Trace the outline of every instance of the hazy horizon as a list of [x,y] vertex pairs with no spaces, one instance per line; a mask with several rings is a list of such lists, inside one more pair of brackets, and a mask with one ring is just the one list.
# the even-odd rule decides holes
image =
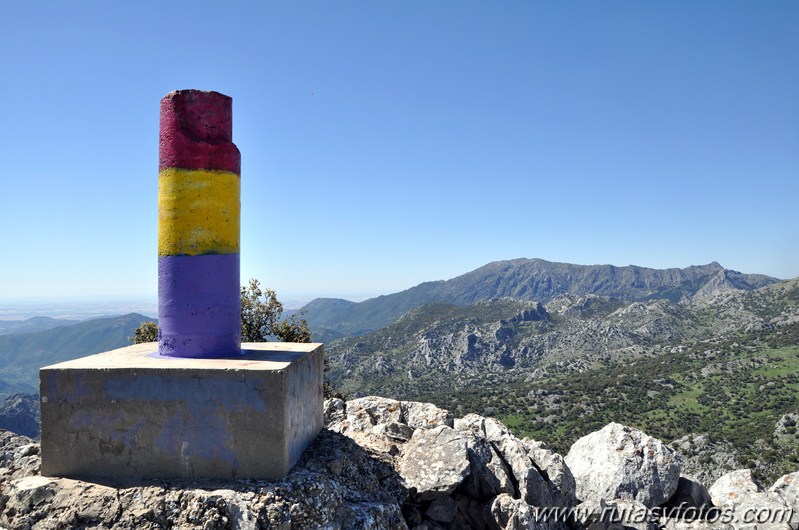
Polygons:
[[[34,296],[26,298],[0,296],[0,320],[19,320],[37,316],[80,320],[113,314],[139,313],[148,316],[157,317],[157,295],[109,295],[84,295]],[[299,309],[316,298],[339,298],[355,302],[390,294],[414,287],[419,283],[395,291],[389,290],[373,293],[350,293],[331,291],[312,294],[286,293],[277,292],[278,299],[282,302],[286,311]],[[761,271],[737,271],[749,274],[768,274]],[[431,278],[423,281],[449,280],[450,278]],[[686,266],[697,265],[706,265],[706,263],[696,263]],[[471,270],[460,273],[453,278],[472,271]],[[794,278],[777,278],[781,280],[789,280]],[[272,287],[262,282],[262,287]],[[621,267],[625,265],[607,264]],[[723,262],[719,264],[728,269]],[[639,264],[627,264],[644,267]]]

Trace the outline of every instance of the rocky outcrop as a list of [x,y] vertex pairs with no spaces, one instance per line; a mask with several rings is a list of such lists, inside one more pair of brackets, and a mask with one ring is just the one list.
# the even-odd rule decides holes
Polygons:
[[[457,374],[472,375],[489,372],[502,372],[510,368],[527,370],[562,361],[583,361],[587,358],[626,358],[640,355],[644,350],[652,351],[652,345],[684,340],[698,333],[693,315],[683,307],[671,301],[655,300],[625,304],[597,297],[562,297],[557,307],[559,318],[553,320],[541,303],[507,299],[486,300],[464,307],[429,304],[411,310],[390,326],[369,334],[337,341],[329,345],[330,377],[335,384],[353,392],[368,392],[374,382],[406,377],[410,380],[433,374]],[[457,378],[447,378],[444,384],[457,386]]]
[[0,483],[37,474],[39,473],[40,468],[39,445],[29,438],[6,431],[0,431]]
[[626,499],[635,500],[650,508],[661,505],[667,501],[676,491],[681,469],[678,457],[668,446],[638,430],[615,423],[610,423],[599,431],[586,435],[573,444],[565,459],[576,480],[576,494],[581,500],[598,499],[609,501],[616,499]]
[[781,497],[787,504],[799,507],[799,472],[794,472],[780,477],[767,491],[775,493]]
[[[720,513],[730,513],[730,520],[708,519],[706,510],[701,517],[684,510],[664,513],[676,503],[700,505],[708,501],[705,487],[684,477],[670,485],[677,465],[673,454],[658,441],[629,428],[614,423],[576,443],[565,459],[539,441],[516,438],[496,419],[470,414],[458,419],[435,405],[370,396],[345,402],[336,398],[325,403],[325,427],[288,476],[281,480],[91,482],[39,476],[39,445],[26,437],[0,431],[0,529],[71,529],[75,528],[244,530],[367,529],[456,530],[545,530],[698,529],[747,528],[732,523],[756,506],[799,512],[799,473],[784,476],[766,492],[744,471],[720,479],[709,491]],[[596,455],[593,464],[587,465],[586,449]],[[791,529],[782,523],[757,528]]]
[[799,525],[799,505],[797,501],[799,472],[786,475],[777,480],[773,486],[766,491],[757,483],[749,469],[741,469],[726,474],[719,478],[709,489],[714,505],[719,508],[719,519],[734,521],[734,528],[744,530],[795,530]]
[[345,436],[324,429],[289,475],[281,481],[181,482],[141,481],[136,483],[110,484],[91,483],[63,478],[42,477],[38,475],[38,445],[23,437],[4,432],[0,452],[0,527],[11,529],[33,528],[50,529],[95,528],[141,529],[184,528],[256,530],[260,528],[273,529],[340,528],[383,530],[407,528],[400,508],[408,492],[390,466]]
[[17,393],[9,396],[0,403],[0,429],[6,430],[32,438],[36,438],[40,435],[39,418],[39,399],[38,395]]
[[0,528],[61,528],[98,527],[121,528],[286,529],[333,528],[415,529],[471,528],[480,529],[567,528],[558,520],[535,522],[535,506],[574,505],[574,480],[562,458],[535,441],[517,439],[498,420],[472,415],[456,420],[446,411],[429,404],[370,397],[350,401],[330,400],[325,405],[326,426],[286,479],[275,481],[179,482],[93,483],[39,476],[39,445],[24,437],[3,432],[0,465]]
[[402,510],[411,528],[428,529],[449,528],[500,529],[533,528],[563,528],[559,521],[546,521],[534,524],[534,506],[573,506],[576,502],[573,477],[562,458],[535,441],[517,439],[497,420],[473,414],[454,420],[450,414],[429,404],[394,400],[369,396],[349,401],[331,400],[326,403],[326,415],[329,429],[346,435],[366,447],[378,448],[393,458],[393,464],[409,493]]
[[410,439],[403,448],[402,455],[398,462],[398,472],[404,478],[408,487],[417,492],[417,498],[421,501],[429,501],[450,496],[471,472],[471,467],[468,454],[466,437],[450,427],[442,425],[427,429],[416,429]]
[[689,434],[673,441],[670,445],[680,456],[684,473],[695,477],[697,481],[703,484],[711,484],[726,473],[738,467],[737,460],[737,453],[731,444],[724,442],[715,442],[706,435],[702,434]]

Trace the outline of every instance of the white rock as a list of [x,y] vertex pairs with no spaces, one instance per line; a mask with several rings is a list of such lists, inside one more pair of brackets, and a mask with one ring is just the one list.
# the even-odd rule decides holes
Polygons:
[[768,491],[778,494],[788,505],[794,506],[799,513],[799,471],[793,473],[787,474],[781,477],[770,487]]
[[674,452],[660,441],[638,430],[615,423],[610,423],[602,429],[577,440],[572,446],[565,460],[575,479],[577,497],[582,500],[593,499],[602,499],[609,501],[616,499],[627,499],[636,500],[650,508],[665,503],[676,490],[680,474],[680,463]]
[[441,425],[445,425],[450,427],[454,427],[454,421],[451,413],[432,404],[412,401],[401,401],[401,407],[402,415],[405,423],[413,429],[422,428],[429,428]]
[[789,484],[778,481],[770,491],[763,491],[759,484],[754,479],[749,469],[741,469],[726,474],[719,478],[711,487],[709,491],[715,505],[719,506],[725,513],[732,515],[733,525],[737,530],[795,530],[799,524],[799,506],[788,500],[790,496]]
[[374,396],[368,396],[361,398],[351,400],[346,403],[346,416],[348,424],[347,430],[352,431],[370,432],[374,426],[383,423],[402,423],[402,414],[400,402],[392,399]]
[[719,507],[738,504],[743,501],[746,497],[762,492],[762,488],[757,483],[749,469],[742,469],[727,473],[714,482],[709,491],[713,504]]
[[506,494],[500,494],[494,501],[491,506],[490,511],[494,523],[502,530],[537,530],[543,527],[537,524],[529,505],[520,499],[516,499]]
[[545,443],[525,438],[523,442],[529,456],[538,468],[542,470],[546,475],[547,479],[555,485],[560,493],[560,498],[558,504],[563,506],[576,504],[576,485],[574,477],[563,456],[549,449]]
[[417,429],[410,440],[404,445],[398,465],[398,471],[408,488],[416,488],[419,501],[431,500],[449,495],[459,486],[470,472],[470,462],[468,457],[466,440],[464,435],[445,425],[428,429]]

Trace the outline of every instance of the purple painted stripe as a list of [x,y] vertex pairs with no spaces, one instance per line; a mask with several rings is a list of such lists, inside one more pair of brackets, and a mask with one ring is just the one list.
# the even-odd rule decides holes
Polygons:
[[240,329],[240,254],[222,254],[216,255],[182,256],[159,256],[158,262],[159,338],[159,353],[166,356],[179,357],[211,358],[237,355],[241,354]]
[[159,150],[159,171],[171,167],[190,169],[199,169],[222,170],[240,174],[240,152],[232,141],[232,98],[216,92],[207,92],[196,90],[178,90],[168,94],[161,100]]

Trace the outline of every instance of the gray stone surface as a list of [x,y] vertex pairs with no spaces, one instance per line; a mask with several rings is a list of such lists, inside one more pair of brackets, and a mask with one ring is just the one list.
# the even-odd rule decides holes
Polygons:
[[419,428],[428,428],[443,425],[453,427],[454,423],[453,415],[448,411],[429,403],[410,401],[403,401],[401,404],[401,409],[404,422],[410,427],[414,429]]
[[451,494],[463,481],[470,472],[470,462],[468,456],[465,437],[460,433],[447,426],[439,426],[429,429],[417,429],[411,438],[403,448],[401,458],[398,464],[398,471],[409,488],[415,488],[420,501],[437,499]]
[[38,437],[40,432],[39,421],[39,396],[32,394],[13,394],[4,399],[0,404],[0,428],[9,431],[33,438]]
[[[763,524],[743,524],[746,510],[788,510],[796,506],[796,473],[780,478],[767,493],[755,486],[750,476],[742,474],[743,498],[722,507],[727,521],[691,521],[663,516],[655,522],[658,512],[635,500],[592,497],[576,507],[569,479],[571,472],[561,457],[534,440],[519,440],[496,420],[471,414],[453,421],[454,430],[444,425],[410,427],[406,403],[372,397],[367,400],[328,400],[324,407],[327,424],[286,478],[271,480],[96,480],[91,482],[39,476],[39,446],[29,439],[0,431],[0,529],[101,528],[153,530],[167,528],[306,530],[313,529],[520,530],[575,530],[582,527],[594,530],[652,529],[656,527],[677,530],[795,530],[799,522],[792,520]],[[544,509],[559,498],[564,504],[555,508],[577,509],[584,527]],[[447,481],[429,471],[438,467]],[[607,518],[591,517],[606,509]],[[529,481],[537,474],[544,482]],[[351,426],[346,417],[359,418]],[[421,465],[408,465],[412,459]]]
[[462,485],[464,492],[474,499],[486,501],[502,493],[514,495],[516,491],[511,472],[496,448],[482,436],[470,431],[466,431],[467,448],[469,456],[471,471],[469,475]]
[[19,448],[38,445],[23,437],[0,431],[0,528],[9,529],[63,530],[112,528],[118,530],[200,529],[205,530],[295,530],[316,529],[359,530],[408,530],[400,510],[407,493],[392,469],[346,437],[323,429],[287,477],[274,480],[186,480],[156,481],[134,480],[100,483],[36,475],[39,451],[33,451],[34,466],[27,458],[19,456]]
[[669,446],[675,450],[679,456],[684,474],[692,476],[699,482],[706,485],[710,485],[726,473],[738,468],[737,452],[729,442],[714,442],[706,434],[687,434],[671,442]]
[[224,359],[189,359],[158,356],[156,343],[142,344],[41,368],[42,475],[67,477],[272,478],[284,476],[321,429],[323,420],[322,399],[323,356],[322,344],[272,343],[245,343],[240,357]]
[[574,477],[563,456],[553,451],[543,442],[525,438],[523,442],[529,456],[535,465],[545,476],[548,482],[551,482],[555,491],[553,495],[558,505],[564,506],[573,505],[577,502],[575,495],[576,485]]
[[784,475],[777,480],[767,491],[775,493],[778,495],[788,504],[796,507],[798,513],[799,511],[799,471]]
[[[749,469],[740,469],[726,474],[719,478],[709,489],[713,502],[726,516],[730,517],[733,527],[737,530],[795,530],[799,525],[799,507],[790,496],[790,484],[785,484],[783,476],[769,491],[764,491],[754,478]],[[791,477],[786,480],[791,483]]]
[[728,473],[722,476],[712,484],[708,491],[715,506],[721,506],[737,504],[747,497],[762,492],[761,486],[757,483],[749,469],[740,469]]
[[529,439],[521,440],[512,435],[505,426],[494,418],[487,418],[474,414],[469,414],[454,421],[455,429],[470,435],[469,449],[472,460],[472,476],[465,484],[473,489],[482,488],[471,494],[479,498],[490,495],[509,494],[533,506],[570,506],[576,504],[574,477],[561,456],[548,450],[545,445]]
[[515,499],[511,496],[504,493],[496,497],[490,508],[491,517],[495,525],[502,530],[538,530],[543,527],[537,524],[530,506],[521,499]]
[[668,500],[676,490],[680,473],[680,464],[674,452],[660,441],[640,431],[615,423],[610,423],[600,430],[582,437],[573,444],[565,460],[575,478],[577,497],[582,500],[600,498],[609,501],[620,499],[636,500],[648,507],[659,506]]
[[354,399],[347,402],[346,413],[346,420],[348,423],[348,428],[357,431],[368,431],[376,425],[402,421],[402,416],[401,403],[396,400],[374,396],[368,396],[362,398]]

